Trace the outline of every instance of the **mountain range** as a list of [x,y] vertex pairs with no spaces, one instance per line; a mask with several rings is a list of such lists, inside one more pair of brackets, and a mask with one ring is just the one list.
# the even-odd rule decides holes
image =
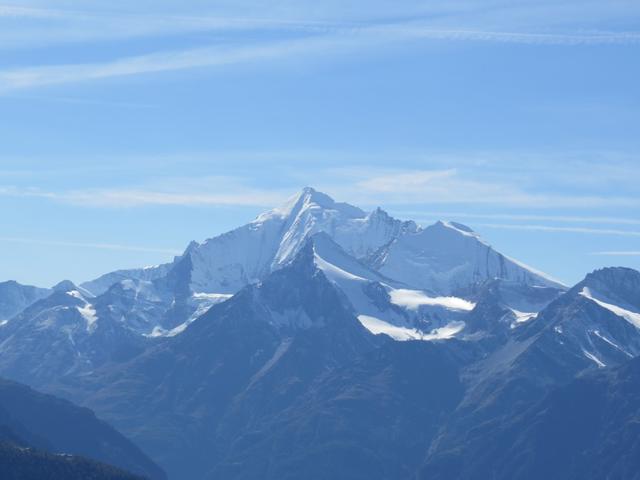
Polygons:
[[262,214],[249,224],[200,243],[192,241],[181,255],[163,265],[113,272],[78,285],[66,280],[47,290],[7,282],[0,285],[0,375],[88,407],[135,443],[167,472],[170,479],[375,479],[640,478],[633,434],[640,405],[635,380],[640,346],[640,272],[620,266],[598,270],[571,288],[493,249],[472,228],[445,220],[426,227],[394,218],[379,208],[368,213],[307,187],[283,205]]

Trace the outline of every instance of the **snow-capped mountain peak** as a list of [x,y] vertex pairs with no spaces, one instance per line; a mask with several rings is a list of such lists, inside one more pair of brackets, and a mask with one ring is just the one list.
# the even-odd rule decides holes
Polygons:
[[333,210],[348,218],[362,218],[367,214],[359,208],[346,203],[337,202],[328,195],[318,191],[311,187],[305,187],[299,192],[291,197],[281,205],[259,215],[252,223],[261,223],[274,218],[287,219],[294,219],[306,210]]
[[284,264],[295,255],[310,236],[320,231],[332,232],[339,229],[343,226],[350,224],[352,220],[366,218],[366,213],[358,208],[345,203],[338,203],[328,196],[307,186],[300,194],[293,198],[283,207],[276,211],[289,213],[284,219],[286,231],[282,237],[278,250],[273,261],[272,268],[276,268]]
[[368,214],[359,208],[345,203],[337,202],[327,195],[308,186],[281,205],[260,215],[248,224],[199,244],[192,244],[181,258],[188,256],[191,262],[190,289],[194,292],[233,294],[245,285],[259,281],[271,272],[287,264],[300,250],[307,240],[316,233],[325,232],[350,255],[359,258],[364,258],[399,236],[418,230],[414,222],[403,222],[393,218],[380,209]]

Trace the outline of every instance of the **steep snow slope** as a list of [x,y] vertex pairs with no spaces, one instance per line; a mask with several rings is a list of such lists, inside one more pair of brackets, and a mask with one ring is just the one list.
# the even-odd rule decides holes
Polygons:
[[468,227],[453,222],[439,222],[417,232],[401,236],[384,247],[369,259],[369,265],[383,274],[418,289],[431,291],[444,295],[467,293],[470,286],[492,279],[497,278],[514,281],[528,285],[553,286],[560,287],[559,283],[536,271],[497,252]]
[[348,254],[325,233],[320,233],[312,237],[315,264],[325,275],[349,300],[362,324],[373,333],[378,334],[383,333],[397,340],[421,339],[426,340],[450,338],[463,329],[465,323],[461,321],[465,313],[473,309],[473,303],[454,297],[432,297],[422,291],[406,289],[402,285],[372,270]]

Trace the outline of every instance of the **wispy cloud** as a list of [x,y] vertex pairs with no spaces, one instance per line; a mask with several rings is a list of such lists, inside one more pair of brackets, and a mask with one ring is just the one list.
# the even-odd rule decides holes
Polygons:
[[[226,186],[220,186],[221,182],[211,178],[211,184],[207,189],[203,189],[202,185],[177,185],[170,189],[149,188],[111,188],[76,190],[60,191],[55,192],[34,188],[0,187],[0,196],[31,198],[39,198],[82,207],[112,207],[121,208],[151,206],[251,206],[270,207],[280,203],[287,198],[289,192],[266,189],[254,189],[244,186],[239,186],[232,181]],[[209,193],[213,190],[218,193]]]
[[13,18],[47,18],[47,19],[64,17],[63,13],[58,11],[46,9],[23,7],[7,5],[0,5],[0,18],[4,17]]
[[480,204],[507,205],[518,207],[554,208],[561,207],[586,208],[600,206],[621,206],[636,207],[640,206],[640,197],[632,196],[627,197],[606,195],[572,194],[523,190],[515,181],[497,181],[480,177],[471,170],[448,169],[444,170],[426,170],[374,172],[368,173],[360,169],[353,172],[354,183],[340,188],[334,186],[333,191],[354,197],[363,204],[382,203],[389,205],[398,204],[467,204],[476,205]]
[[221,66],[247,62],[273,60],[285,56],[324,49],[330,43],[337,39],[324,37],[318,38],[313,37],[307,39],[228,48],[216,46],[184,50],[166,51],[159,53],[124,58],[104,63],[75,64],[34,67],[0,71],[0,93],[20,89],[93,80],[196,68]]
[[20,100],[31,100],[49,103],[55,103],[77,105],[113,107],[121,108],[142,109],[155,108],[156,105],[143,103],[120,101],[72,97],[48,96],[24,95],[13,95],[9,98]]
[[140,252],[159,253],[164,253],[172,255],[180,255],[183,251],[176,249],[127,245],[104,243],[90,243],[76,242],[58,241],[13,237],[0,237],[0,242],[5,242],[49,246],[80,248],[84,248],[108,250]]
[[[395,204],[405,208],[410,205],[489,205],[531,209],[570,208],[582,210],[597,207],[640,207],[640,197],[630,192],[627,196],[591,195],[588,191],[566,192],[561,189],[546,191],[533,185],[524,190],[517,182],[505,177],[497,181],[491,177],[485,178],[472,169],[394,170],[377,169],[359,167],[345,170],[330,169],[313,171],[313,182],[315,186],[339,199],[366,206],[384,205],[392,210]],[[149,205],[214,206],[256,206],[267,207],[277,205],[303,184],[309,183],[309,175],[305,178],[287,178],[284,172],[281,185],[276,188],[267,186],[255,187],[245,176],[206,176],[190,178],[160,177],[151,182],[146,171],[142,183],[137,185],[57,190],[20,186],[0,186],[0,196],[41,198],[76,205],[92,207],[132,207]],[[596,216],[557,216],[545,214],[450,214],[438,213],[439,217],[463,217],[515,221],[557,221],[573,223],[591,223],[633,225],[640,224],[639,219]],[[426,212],[412,211],[410,215],[425,218]]]
[[117,12],[112,9],[105,11],[33,8],[9,6],[0,6],[0,20],[4,20],[4,27],[0,32],[0,49],[16,49],[74,43],[97,42],[134,39],[140,37],[168,37],[203,32],[232,33],[236,32],[251,33],[266,31],[286,33],[295,32],[327,32],[336,24],[332,22],[318,22],[311,19],[257,18],[223,15],[211,15],[205,12],[198,14],[166,14],[142,12]]
[[593,252],[592,255],[609,256],[640,256],[640,251],[603,251],[599,252]]
[[[620,33],[578,34],[530,33],[464,29],[441,29],[414,22],[368,26],[336,26],[314,27],[313,35],[306,29],[305,35],[286,40],[258,41],[251,44],[212,45],[189,49],[161,51],[150,54],[117,58],[112,60],[92,63],[76,63],[26,67],[0,70],[0,92],[51,85],[207,67],[218,67],[236,64],[270,61],[281,58],[314,56],[330,54],[344,54],[355,50],[370,49],[383,45],[418,39],[429,40],[467,41],[573,45],[623,43],[640,43],[640,34],[636,32]],[[256,28],[255,22],[237,21],[241,28]]]
[[587,234],[606,235],[621,236],[640,237],[640,231],[632,231],[616,229],[608,229],[581,227],[542,225],[530,225],[508,224],[482,223],[478,224],[478,226],[488,228],[515,230],[550,232],[557,232],[574,233]]
[[258,206],[267,207],[280,203],[285,197],[280,194],[269,191],[260,191],[256,190],[232,193],[171,192],[136,189],[103,189],[99,190],[73,191],[55,195],[55,199],[75,205],[99,207],[134,207],[150,205],[165,206]]
[[357,182],[357,187],[373,193],[393,193],[401,191],[406,192],[422,192],[426,186],[436,184],[453,179],[456,175],[456,169],[450,169],[446,170],[433,170],[413,171],[397,173],[381,176],[377,176]]
[[606,224],[625,225],[640,225],[640,219],[636,218],[589,216],[542,215],[520,214],[484,213],[451,212],[447,211],[393,210],[393,213],[397,215],[424,218],[434,218],[447,219],[458,218],[481,219],[507,220],[516,221],[545,221],[575,223]]
[[635,44],[640,43],[640,34],[636,32],[612,32],[576,34],[572,33],[542,33],[472,29],[446,29],[410,24],[403,25],[391,25],[380,30],[412,38],[419,38],[435,40],[513,43],[535,45],[569,45],[626,44]]

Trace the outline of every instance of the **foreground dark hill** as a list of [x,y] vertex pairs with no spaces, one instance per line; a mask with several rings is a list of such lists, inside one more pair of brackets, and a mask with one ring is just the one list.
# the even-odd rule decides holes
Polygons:
[[9,442],[0,441],[0,477],[4,480],[131,480],[144,480],[145,477],[131,474],[111,466],[81,457],[66,455],[56,455],[36,450]]
[[[65,454],[85,457],[116,466],[121,468],[155,480],[161,480],[166,478],[162,471],[132,443],[104,422],[97,419],[91,410],[78,407],[65,400],[39,393],[26,386],[0,379],[0,439],[18,445],[23,445],[54,454]],[[6,447],[2,454],[14,459],[17,464],[27,468],[30,456],[13,451],[10,447]],[[45,453],[36,455],[44,462],[52,460]],[[87,465],[88,461],[79,461],[76,466]],[[70,464],[60,464],[60,468],[64,467]]]

